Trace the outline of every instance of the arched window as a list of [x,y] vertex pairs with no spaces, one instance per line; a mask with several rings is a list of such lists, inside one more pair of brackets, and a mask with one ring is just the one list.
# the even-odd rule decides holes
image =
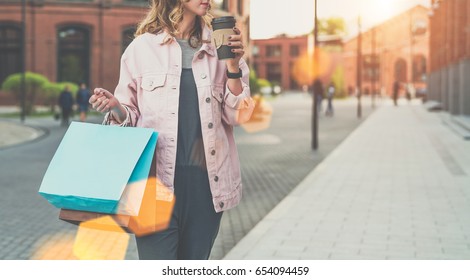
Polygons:
[[0,23],[0,86],[3,82],[9,75],[23,71],[22,70],[22,34],[20,25],[8,23]]
[[416,82],[423,82],[425,81],[427,64],[426,59],[424,55],[415,55],[413,59],[413,81]]
[[125,28],[122,32],[122,54],[125,50],[133,40],[134,39],[134,35],[136,31],[136,28],[134,27],[127,27],[129,28]]
[[79,84],[82,82],[89,84],[90,48],[90,32],[87,27],[71,25],[59,28],[57,32],[58,42],[58,56],[57,60],[58,64],[57,71],[57,75],[58,81],[65,81],[72,82]]
[[407,68],[406,61],[403,59],[398,59],[395,63],[395,80],[399,81],[400,82],[407,82]]

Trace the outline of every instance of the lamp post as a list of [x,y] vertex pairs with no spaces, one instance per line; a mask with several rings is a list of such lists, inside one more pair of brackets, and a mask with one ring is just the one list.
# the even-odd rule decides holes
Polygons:
[[318,74],[318,65],[319,61],[318,48],[318,30],[317,7],[317,0],[314,0],[314,7],[315,11],[314,16],[314,53],[313,60],[314,66],[313,75],[312,98],[313,99],[312,104],[312,141],[311,146],[313,150],[318,150],[318,113],[317,98],[315,90],[316,86],[315,87],[316,82],[314,81],[318,78],[314,77]]
[[21,111],[20,118],[21,122],[24,123],[25,119],[25,93],[26,87],[25,83],[26,61],[26,0],[22,0],[21,5],[21,16],[22,38],[22,60],[21,71],[22,69],[20,88]]
[[358,16],[358,28],[357,49],[357,68],[356,75],[357,93],[357,97],[358,101],[357,106],[357,117],[360,118],[362,117],[361,96],[362,78],[362,52],[361,47],[362,43],[361,22],[361,18],[362,17]]

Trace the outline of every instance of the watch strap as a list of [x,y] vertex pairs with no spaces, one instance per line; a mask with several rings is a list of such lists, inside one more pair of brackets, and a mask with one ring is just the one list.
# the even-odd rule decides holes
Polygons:
[[232,73],[228,71],[228,69],[226,70],[226,74],[227,78],[232,79],[237,79],[242,77],[242,71],[239,67],[239,72],[237,73]]

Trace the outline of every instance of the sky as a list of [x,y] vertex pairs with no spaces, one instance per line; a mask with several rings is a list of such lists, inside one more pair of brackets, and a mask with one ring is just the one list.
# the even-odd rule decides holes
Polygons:
[[[280,34],[285,33],[293,36],[306,34],[313,29],[314,13],[314,0],[251,0],[250,15],[250,33],[252,39],[261,39],[270,38]],[[344,19],[347,26],[348,36],[354,36],[357,32],[357,18],[361,14],[362,24],[362,29],[365,30],[390,18],[416,5],[420,4],[426,7],[430,7],[431,0],[317,0],[318,9],[317,16],[319,18],[340,17]]]

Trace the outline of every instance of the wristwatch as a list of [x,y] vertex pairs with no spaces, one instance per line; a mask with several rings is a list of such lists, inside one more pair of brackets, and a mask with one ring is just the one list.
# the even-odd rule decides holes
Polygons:
[[226,74],[227,78],[232,79],[237,79],[242,77],[242,71],[239,67],[239,69],[238,73],[232,73],[228,71],[228,69],[226,70]]

